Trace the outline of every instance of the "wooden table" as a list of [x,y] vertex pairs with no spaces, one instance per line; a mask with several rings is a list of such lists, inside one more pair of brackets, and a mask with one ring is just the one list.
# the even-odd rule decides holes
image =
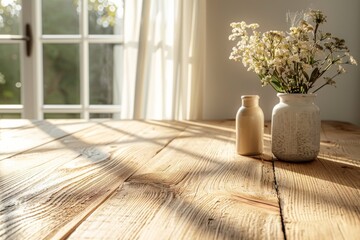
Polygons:
[[235,134],[233,121],[211,122],[119,121],[107,120],[96,121],[68,120],[46,121],[0,120],[0,239],[218,239],[360,239],[360,128],[346,123],[322,122],[321,152],[317,160],[309,163],[297,164],[282,162],[272,159],[270,151],[270,123],[265,124],[265,153],[258,158],[240,156],[235,153]]

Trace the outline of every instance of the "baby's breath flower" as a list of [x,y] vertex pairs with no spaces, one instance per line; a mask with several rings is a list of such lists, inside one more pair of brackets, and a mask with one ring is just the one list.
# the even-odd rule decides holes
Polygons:
[[353,56],[349,56],[349,60],[351,64],[356,65],[357,65],[357,61],[355,60]]
[[338,65],[338,68],[337,73],[339,74],[347,72],[346,71],[343,67],[342,65]]
[[255,29],[259,28],[259,24],[255,23],[251,23],[253,24],[248,25],[248,27],[254,30]]
[[[292,25],[289,32],[277,31],[269,31],[262,33],[256,30],[260,27],[257,23],[247,24],[244,21],[231,23],[232,32],[228,39],[232,41],[237,41],[236,47],[233,47],[229,59],[236,61],[241,61],[248,71],[253,71],[260,76],[262,86],[271,85],[277,92],[286,92],[307,93],[315,84],[320,77],[325,78],[325,84],[316,88],[315,92],[326,85],[335,85],[334,77],[345,72],[343,65],[348,64],[358,65],[356,61],[350,54],[344,40],[333,36],[329,33],[323,33],[319,30],[319,26],[326,22],[326,17],[321,11],[315,10],[311,10],[306,13],[302,13],[303,17],[300,19],[301,14],[297,14],[291,17]],[[338,67],[336,71],[337,75],[330,77],[324,75],[334,64]]]
[[261,78],[261,82],[262,86],[265,86],[269,84],[271,80],[271,76],[269,75],[264,76],[266,77]]

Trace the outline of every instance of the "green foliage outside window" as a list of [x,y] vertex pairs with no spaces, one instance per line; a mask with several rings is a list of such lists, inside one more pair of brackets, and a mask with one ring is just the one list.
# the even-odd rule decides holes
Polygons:
[[[80,45],[75,43],[63,44],[43,44],[43,54],[44,104],[80,104]],[[75,35],[79,34],[79,17],[80,9],[78,0],[42,0],[42,18],[43,16],[42,28],[43,34],[70,34]],[[21,100],[20,65],[20,44],[0,44],[0,104],[20,104]],[[114,26],[117,20],[118,0],[89,0],[88,3],[89,34],[114,34]],[[0,34],[21,34],[20,31],[21,0],[0,0]],[[112,69],[114,62],[112,51],[107,51],[107,57],[105,57],[103,52],[98,56],[93,54],[88,64],[91,66],[90,73],[92,79],[111,78]],[[90,80],[90,84],[98,84],[91,88],[92,104],[111,104],[110,95],[103,92],[105,91],[111,92],[112,85],[112,81],[96,81]],[[104,74],[105,69],[110,69],[110,73]],[[109,44],[106,49],[112,49],[113,45]],[[106,84],[106,86],[99,86],[99,82]],[[105,48],[98,46],[101,48],[94,48],[93,52],[97,49]],[[104,68],[104,66],[112,66]]]

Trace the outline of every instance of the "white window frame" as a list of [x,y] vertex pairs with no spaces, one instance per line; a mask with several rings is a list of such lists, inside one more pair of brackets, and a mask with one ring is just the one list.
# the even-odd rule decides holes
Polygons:
[[[119,35],[89,35],[88,30],[88,0],[81,0],[80,23],[79,35],[42,35],[41,4],[41,0],[22,0],[23,9],[22,16],[23,27],[26,23],[30,23],[32,27],[33,43],[31,56],[27,57],[25,53],[25,43],[22,43],[21,60],[21,80],[22,84],[21,101],[22,104],[10,105],[0,105],[0,111],[8,113],[21,113],[23,118],[34,119],[43,119],[44,114],[49,113],[76,113],[80,114],[80,118],[89,119],[91,113],[108,113],[113,114],[114,118],[119,118],[121,109],[120,100],[120,87],[114,87],[115,104],[109,105],[89,105],[89,44],[98,44],[102,43],[113,44],[123,44],[123,36]],[[49,104],[45,105],[43,102],[43,44],[48,43],[72,43],[79,44],[80,52],[80,104]],[[118,73],[119,82],[122,82],[122,75]],[[11,40],[13,44],[14,41],[23,42],[22,40]],[[120,55],[119,63],[123,63]],[[118,71],[116,67],[114,67],[114,71]]]
[[[28,1],[24,0],[22,2],[23,11],[22,12],[20,28],[20,35],[9,35],[1,36],[0,44],[20,44],[20,51],[19,55],[20,59],[20,81],[22,85],[21,88],[21,95],[20,104],[0,104],[0,113],[14,113],[21,114],[22,118],[28,118],[39,119],[35,115],[32,109],[36,104],[37,98],[35,97],[34,90],[36,87],[33,79],[36,79],[33,62],[34,58],[33,56],[30,57],[26,56],[24,37],[24,32],[25,24],[27,23],[31,24],[33,22],[31,18],[33,10],[32,5],[33,0]],[[24,11],[24,9],[31,9],[31,11]],[[26,75],[26,82],[25,80]]]

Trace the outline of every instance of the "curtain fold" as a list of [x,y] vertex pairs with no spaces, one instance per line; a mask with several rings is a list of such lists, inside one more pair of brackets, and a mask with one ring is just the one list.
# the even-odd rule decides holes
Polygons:
[[124,72],[122,92],[122,109],[121,118],[126,119],[189,119],[193,120],[202,118],[203,84],[205,73],[205,30],[206,0],[125,0],[124,53]]

